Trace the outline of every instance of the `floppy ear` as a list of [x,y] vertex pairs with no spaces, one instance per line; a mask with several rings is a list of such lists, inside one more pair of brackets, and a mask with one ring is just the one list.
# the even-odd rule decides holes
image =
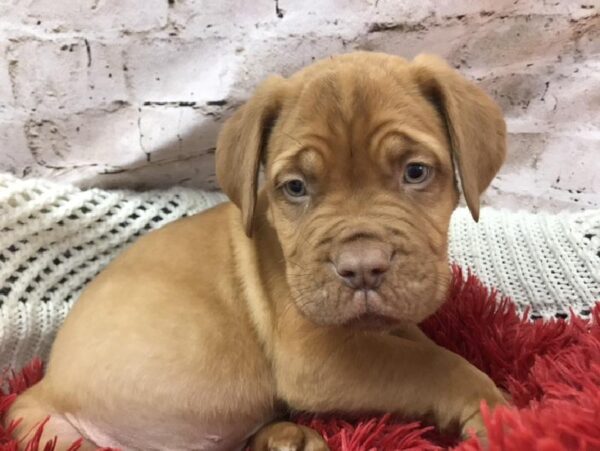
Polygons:
[[442,115],[446,123],[454,160],[457,165],[464,197],[474,220],[479,221],[479,198],[488,186],[503,163],[506,152],[506,126],[500,108],[486,93],[474,84],[468,81],[439,58],[431,55],[420,55],[413,60],[412,69],[416,80],[422,92],[436,107]]
[[245,231],[249,238],[252,234],[252,226],[257,194],[258,175],[262,154],[265,148],[269,133],[280,110],[284,95],[284,78],[273,76],[265,81],[256,91],[253,97],[235,112],[233,116],[225,122],[218,139],[216,153],[216,175],[222,189],[241,211]]

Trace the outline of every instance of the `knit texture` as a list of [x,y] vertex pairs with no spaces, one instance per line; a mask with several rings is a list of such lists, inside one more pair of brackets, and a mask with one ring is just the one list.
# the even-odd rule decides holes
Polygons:
[[533,318],[548,318],[554,316],[566,318],[572,309],[576,314],[588,316],[594,301],[600,301],[600,209],[576,213],[553,214],[514,212],[484,208],[479,223],[475,223],[467,210],[460,208],[453,214],[450,230],[449,254],[452,261],[476,274],[484,284],[511,298],[522,309],[529,307]]
[[[124,191],[85,190],[36,179],[22,180],[0,173],[0,368],[21,368],[36,355],[46,359],[56,331],[86,284],[119,252],[139,236],[181,217],[199,212],[226,199],[222,194],[180,188],[140,193]],[[600,210],[568,215],[539,215],[501,211],[483,208],[479,224],[474,223],[465,209],[458,209],[452,218],[449,253],[452,261],[473,271],[487,285],[514,299],[520,309],[531,308],[532,315],[547,317],[567,314],[570,308],[582,315],[588,315],[593,302],[600,299]]]

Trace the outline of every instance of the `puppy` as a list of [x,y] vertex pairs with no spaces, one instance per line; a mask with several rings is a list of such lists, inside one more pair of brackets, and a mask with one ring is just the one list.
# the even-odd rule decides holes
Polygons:
[[[501,165],[505,155],[505,125],[500,110],[487,95],[434,56],[420,56],[410,62],[396,56],[374,53],[354,53],[322,60],[286,79],[274,76],[263,83],[252,98],[227,121],[217,143],[217,177],[232,202],[176,222],[141,238],[96,278],[79,299],[56,338],[45,377],[14,402],[7,419],[24,418],[15,431],[22,440],[49,415],[43,439],[58,436],[61,450],[82,435],[84,448],[111,447],[126,450],[237,450],[249,442],[253,450],[326,450],[324,440],[310,429],[276,421],[286,409],[314,412],[395,412],[414,417],[430,416],[441,429],[456,423],[465,432],[485,433],[479,409],[482,399],[492,406],[505,402],[492,380],[460,357],[431,343],[416,327],[444,301],[451,277],[447,257],[447,235],[451,214],[459,201],[459,183],[474,220],[478,219],[479,199]],[[258,190],[259,167],[264,167],[264,185]]]

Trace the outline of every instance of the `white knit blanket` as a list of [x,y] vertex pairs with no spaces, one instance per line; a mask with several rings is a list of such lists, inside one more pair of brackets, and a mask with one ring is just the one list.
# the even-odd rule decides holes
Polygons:
[[[139,236],[183,216],[196,213],[226,199],[222,194],[179,188],[141,193],[120,191],[84,190],[35,179],[22,180],[0,173],[0,368],[19,368],[35,356],[46,358],[55,333],[85,285],[120,251]],[[474,223],[465,209],[460,209],[454,214],[451,226],[450,259],[477,274],[484,283],[511,297],[522,308],[531,307],[533,316],[550,317],[568,313],[571,307],[577,314],[588,315],[593,302],[600,299],[600,210],[568,215],[551,215],[515,213],[484,208],[478,225]]]

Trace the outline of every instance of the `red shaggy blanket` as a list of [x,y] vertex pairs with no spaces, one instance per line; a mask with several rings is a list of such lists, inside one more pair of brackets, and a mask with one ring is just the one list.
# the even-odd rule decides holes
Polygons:
[[[487,291],[475,277],[469,276],[465,282],[457,269],[448,302],[423,324],[423,329],[439,344],[461,355],[491,376],[494,381],[512,395],[514,406],[491,411],[484,405],[483,410],[489,435],[489,451],[576,451],[600,451],[600,303],[595,306],[590,322],[572,315],[569,320],[529,321],[526,314],[519,315],[511,302]],[[349,451],[394,450],[438,450],[453,447],[458,450],[471,451],[484,449],[475,437],[459,444],[455,438],[440,435],[432,427],[388,415],[379,417],[348,420],[329,417],[299,416],[296,420],[319,430],[327,439],[332,450]],[[42,367],[38,360],[4,382],[7,389],[0,394],[0,417],[20,392],[41,378]],[[4,430],[0,425],[0,451],[15,451],[18,445],[11,437],[11,426]],[[39,434],[27,444],[26,451],[52,451],[57,443],[39,444]]]

